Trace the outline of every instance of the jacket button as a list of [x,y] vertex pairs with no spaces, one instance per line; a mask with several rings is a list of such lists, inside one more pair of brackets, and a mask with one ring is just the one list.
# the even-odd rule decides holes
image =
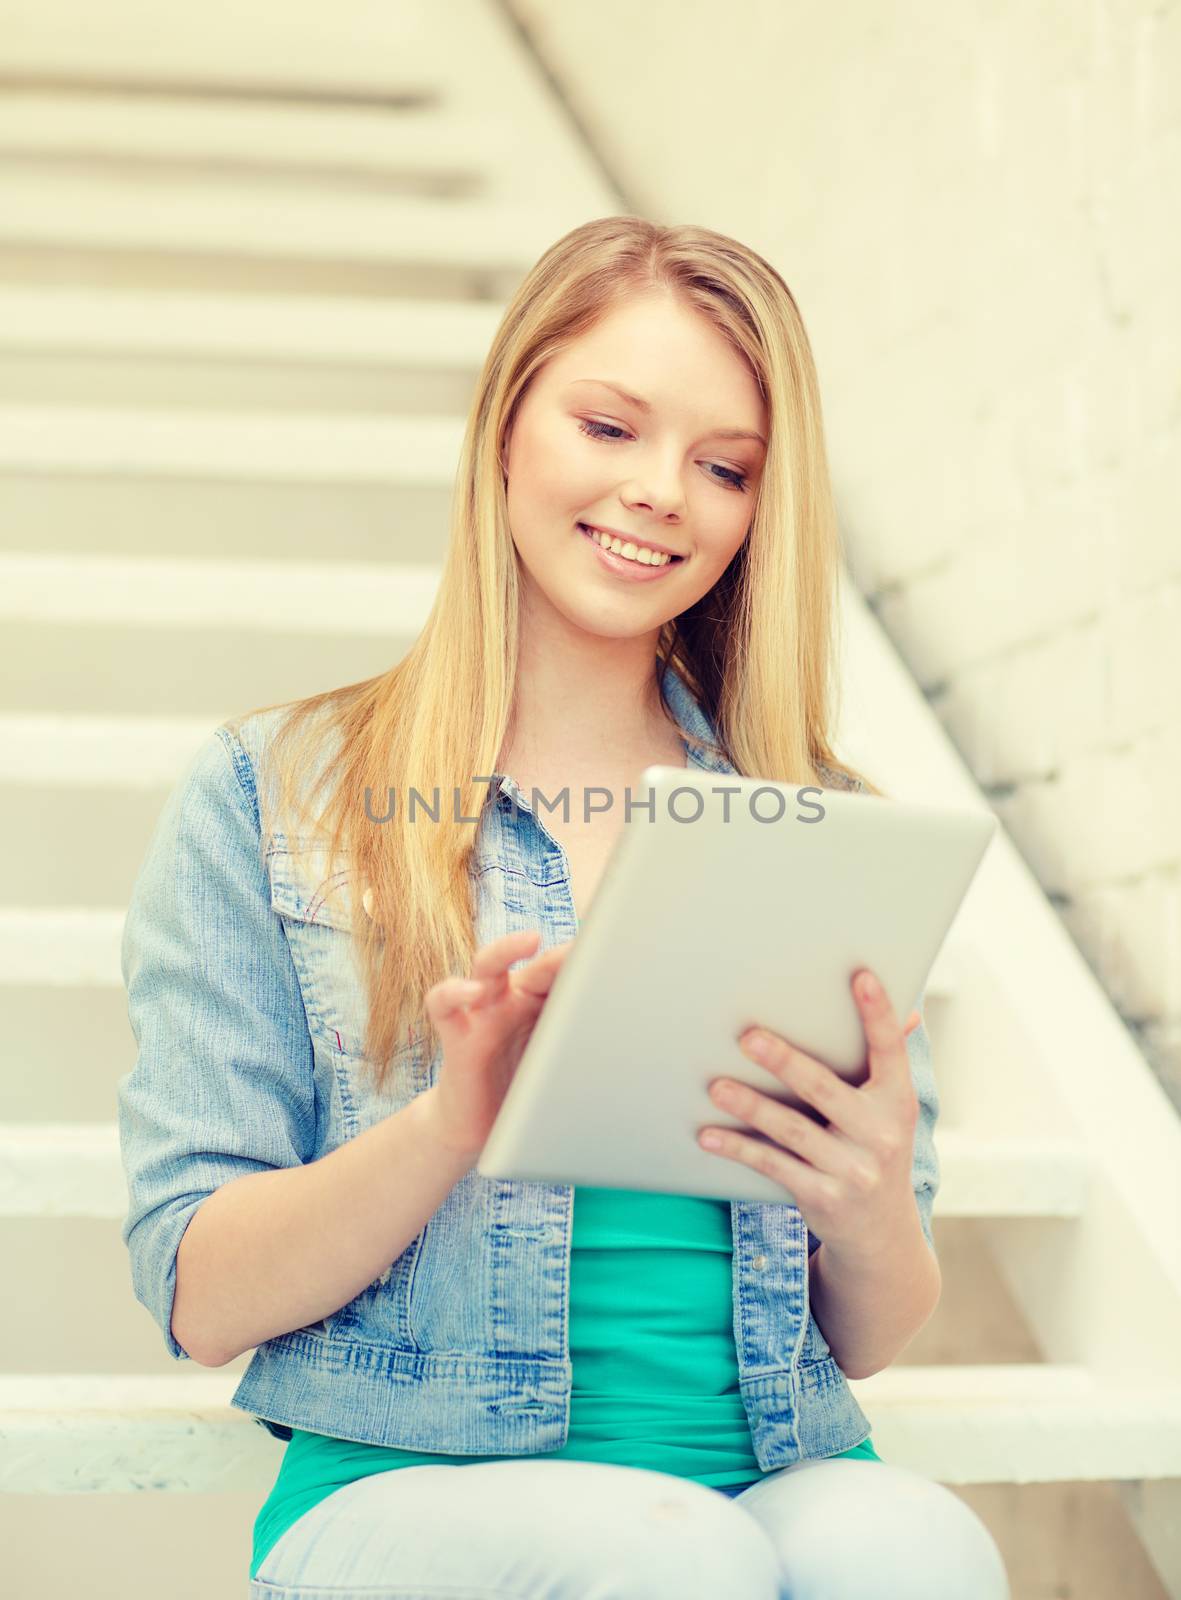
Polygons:
[[753,1258],[752,1263],[752,1267],[756,1270],[762,1270],[767,1265],[767,1259],[766,1255],[760,1253]]

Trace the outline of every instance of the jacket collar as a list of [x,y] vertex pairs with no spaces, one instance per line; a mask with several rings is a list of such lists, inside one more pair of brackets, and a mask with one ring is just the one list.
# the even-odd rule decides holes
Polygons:
[[[673,712],[682,732],[714,744],[718,742],[716,728],[682,678],[669,661],[663,669],[661,682],[664,696]],[[686,754],[690,762],[707,770],[734,775],[737,769],[719,752],[698,749],[686,742]]]

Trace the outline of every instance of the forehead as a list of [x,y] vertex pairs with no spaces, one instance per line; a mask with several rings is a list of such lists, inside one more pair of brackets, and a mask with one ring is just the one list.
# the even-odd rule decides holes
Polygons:
[[[695,422],[724,429],[747,429],[765,435],[768,415],[759,384],[743,356],[732,347],[726,337],[703,317],[687,308],[645,301],[628,303],[605,316],[549,359],[540,375],[548,392],[592,403],[619,400],[618,390],[643,409],[692,412]],[[700,407],[708,401],[708,416]]]
[[743,373],[745,365],[723,334],[701,314],[662,298],[645,297],[629,300],[607,312],[554,355],[552,366],[561,371],[586,360],[613,361],[629,358],[638,368],[645,369],[650,365],[707,366],[717,375],[732,368]]

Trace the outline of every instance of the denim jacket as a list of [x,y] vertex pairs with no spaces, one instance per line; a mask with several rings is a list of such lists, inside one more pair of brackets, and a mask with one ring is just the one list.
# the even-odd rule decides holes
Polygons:
[[[138,1059],[117,1086],[119,1131],[130,1204],[123,1228],[135,1295],[157,1320],[173,1358],[190,1359],[171,1333],[177,1251],[185,1228],[204,1198],[239,1175],[316,1161],[434,1084],[441,1059],[412,1031],[395,1056],[385,1090],[376,1093],[363,1057],[364,997],[353,955],[347,897],[335,892],[348,866],[329,879],[321,844],[276,830],[261,840],[258,797],[274,710],[211,732],[167,798],[135,882],[124,928],[121,964]],[[270,1338],[255,1349],[230,1401],[282,1439],[298,1428],[362,1442],[454,1454],[526,1457],[556,1450],[566,1443],[572,1382],[567,1315],[574,1188],[570,1186],[484,1177],[469,1170],[399,1258],[351,1301],[316,1323]],[[808,1259],[817,1242],[794,1204],[731,1201],[733,1326],[741,1391],[758,1464],[763,1471],[852,1448],[871,1430],[809,1308]],[[566,856],[506,775],[495,774],[481,810],[472,865],[479,946],[513,929],[541,928],[544,949],[577,932]],[[940,1172],[932,1137],[939,1104],[924,1024],[907,1041],[919,1108],[911,1176],[923,1232],[932,1249],[931,1212]],[[676,671],[664,668],[663,690],[682,730],[713,742],[716,731]],[[686,742],[688,763],[732,775],[734,766]]]

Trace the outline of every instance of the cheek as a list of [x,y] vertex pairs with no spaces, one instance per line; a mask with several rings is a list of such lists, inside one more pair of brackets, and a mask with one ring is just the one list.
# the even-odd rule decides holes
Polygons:
[[725,513],[715,512],[706,527],[699,545],[702,567],[709,570],[712,582],[725,571],[741,549],[748,532],[751,514],[747,497],[743,496],[741,505],[734,509],[727,509]]
[[534,429],[514,444],[509,463],[509,504],[517,509],[523,524],[558,514],[564,517],[574,516],[604,493],[604,484],[610,481],[608,468],[589,454],[586,442],[572,425],[567,429],[555,425]]

